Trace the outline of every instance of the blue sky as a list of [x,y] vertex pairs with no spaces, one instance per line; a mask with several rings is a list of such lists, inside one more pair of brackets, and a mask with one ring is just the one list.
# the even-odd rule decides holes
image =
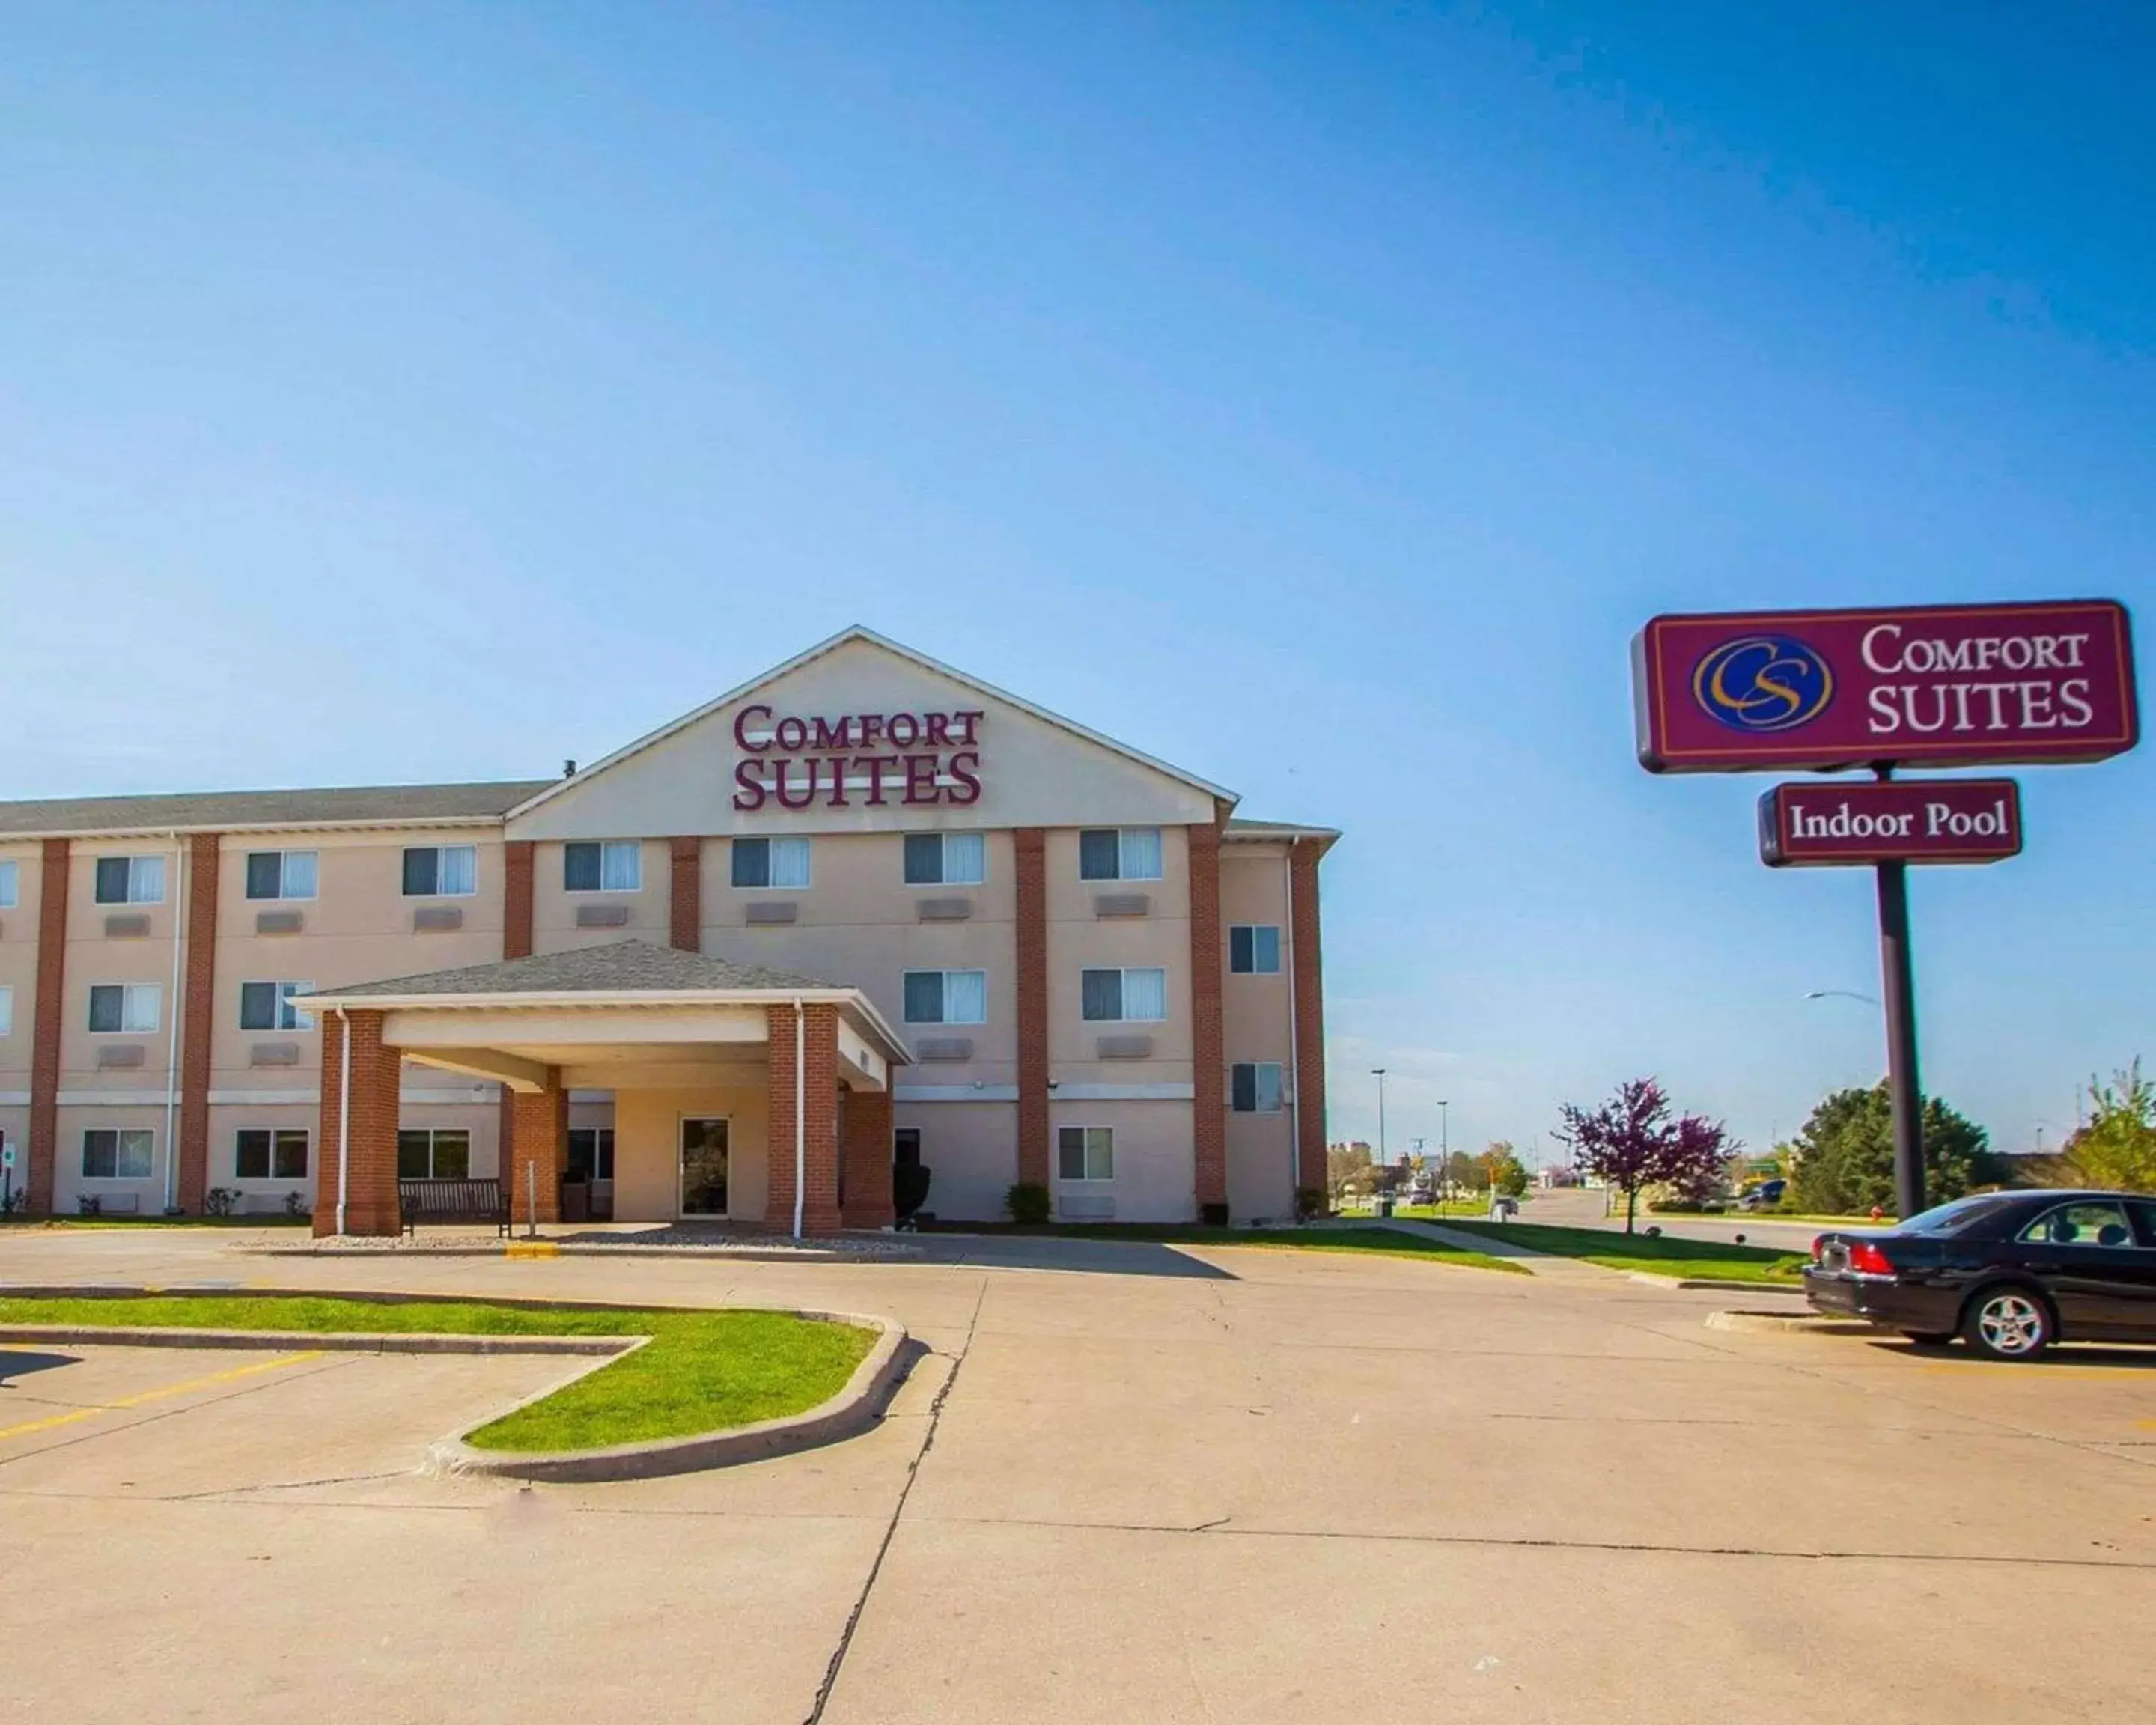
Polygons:
[[[1756,1143],[1792,1130],[1820,1091],[1880,1071],[1876,1014],[1807,988],[1877,989],[1869,875],[1768,873],[1753,849],[1753,778],[1650,779],[1631,760],[1627,640],[1659,609],[2148,593],[2156,488],[2156,149],[2144,117],[2156,19],[2142,6],[1552,4],[35,8],[0,23],[1,795],[542,774],[603,752],[850,621],[864,622],[1245,793],[1245,812],[1346,828],[1326,880],[1335,1132],[1375,1136],[1373,1065],[1389,1066],[1391,1142],[1436,1134],[1442,1096],[1455,1145],[1548,1134],[1557,1106],[1646,1070]],[[1928,1085],[2017,1147],[2071,1126],[2076,1083],[2156,1048],[2156,773],[2148,756],[2023,774],[2029,854],[1992,870],[1924,871],[1913,891]]]

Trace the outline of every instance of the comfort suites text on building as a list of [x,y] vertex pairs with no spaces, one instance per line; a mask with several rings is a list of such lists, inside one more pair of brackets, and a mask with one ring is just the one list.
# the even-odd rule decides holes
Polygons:
[[497,1175],[538,1218],[706,1219],[812,1232],[891,1222],[893,1163],[918,1159],[934,1171],[927,1207],[943,1218],[994,1219],[1014,1181],[1045,1185],[1065,1219],[1283,1219],[1323,1177],[1324,1105],[1317,868],[1336,832],[1235,818],[1233,793],[855,628],[585,770],[554,781],[53,800],[0,804],[0,1122],[33,1211],[198,1211],[220,1189],[243,1211],[308,1207],[318,1232],[394,1230],[398,1178]]

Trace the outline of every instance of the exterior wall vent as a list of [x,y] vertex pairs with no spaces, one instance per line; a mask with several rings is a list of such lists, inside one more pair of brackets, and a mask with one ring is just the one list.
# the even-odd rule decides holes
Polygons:
[[97,1051],[97,1067],[101,1070],[127,1069],[141,1069],[145,1064],[145,1048],[140,1044],[109,1045],[100,1047]]
[[258,935],[275,935],[299,933],[304,930],[304,914],[295,910],[264,911],[257,911],[255,918],[255,931]]
[[1096,1040],[1096,1058],[1103,1060],[1143,1060],[1152,1057],[1153,1043],[1152,1036],[1141,1034],[1103,1035]]
[[625,904],[582,904],[577,907],[575,922],[578,927],[619,927],[627,926],[630,920],[630,908]]
[[109,937],[120,938],[145,937],[151,932],[151,919],[147,913],[116,913],[106,915],[104,923],[105,933]]
[[271,1043],[256,1042],[250,1046],[249,1065],[254,1067],[297,1067],[300,1063],[300,1046],[296,1043]]
[[1145,893],[1096,894],[1094,902],[1096,916],[1099,918],[1127,918],[1147,916],[1150,912],[1150,896]]
[[749,903],[746,907],[746,921],[749,926],[777,926],[793,924],[797,919],[798,906],[794,901],[760,901]]
[[917,1057],[923,1061],[964,1061],[973,1058],[973,1043],[969,1038],[935,1038],[921,1040],[916,1046]]
[[424,906],[415,908],[413,916],[413,927],[415,932],[443,932],[459,929],[463,922],[462,907],[453,906]]
[[1115,1200],[1111,1196],[1060,1194],[1057,1199],[1057,1212],[1063,1219],[1098,1221],[1112,1219],[1116,1213]]
[[963,897],[922,898],[916,902],[917,919],[921,922],[951,922],[968,920],[972,916],[973,906],[972,899]]

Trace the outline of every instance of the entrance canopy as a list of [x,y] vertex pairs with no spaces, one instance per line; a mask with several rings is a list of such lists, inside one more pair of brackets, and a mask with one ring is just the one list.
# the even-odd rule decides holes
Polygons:
[[294,1000],[309,1012],[378,1011],[382,1041],[413,1062],[496,1081],[516,1094],[534,1095],[554,1085],[602,1089],[666,1083],[695,1066],[763,1065],[773,1032],[772,1008],[824,1006],[836,1009],[836,1077],[851,1091],[886,1091],[893,1068],[911,1062],[906,1045],[863,993],[819,979],[631,940],[319,991]]

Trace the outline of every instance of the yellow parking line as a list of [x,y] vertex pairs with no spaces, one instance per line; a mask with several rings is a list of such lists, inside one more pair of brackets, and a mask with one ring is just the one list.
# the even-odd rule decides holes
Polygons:
[[559,1246],[551,1241],[542,1240],[511,1241],[506,1248],[506,1257],[511,1259],[552,1259],[560,1256]]
[[177,1384],[157,1387],[109,1403],[83,1408],[8,1428],[0,1429],[0,1440],[6,1440],[71,1424],[105,1412],[121,1410],[259,1373],[324,1358],[324,1351],[316,1350],[283,1356]]

